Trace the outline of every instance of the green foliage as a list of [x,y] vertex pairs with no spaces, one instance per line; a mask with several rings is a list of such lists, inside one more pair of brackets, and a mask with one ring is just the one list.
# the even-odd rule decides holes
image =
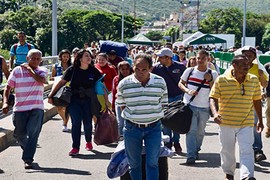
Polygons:
[[9,56],[9,51],[7,50],[0,49],[0,55],[4,57],[5,60],[9,59],[10,55]]
[[175,42],[179,37],[179,31],[180,31],[179,27],[175,26],[173,26],[169,28],[164,32],[164,36],[170,36],[173,42]]
[[[208,13],[207,14],[206,18],[201,21],[200,24],[200,30],[204,33],[210,33],[217,34],[221,33],[228,34],[235,34],[236,46],[240,46],[241,45],[241,41],[243,25],[243,13],[239,10],[241,9],[234,8],[222,9],[218,8],[220,9],[215,9]],[[256,37],[256,44],[261,44],[263,33],[264,35],[265,24],[269,21],[270,15],[261,15],[253,13],[247,13],[246,30],[246,36],[249,37]]]
[[163,37],[163,33],[160,31],[150,31],[146,34],[145,35],[146,37],[153,41],[158,41],[162,39]]
[[270,45],[270,23],[268,23],[265,28],[265,31],[262,38],[262,45],[265,49],[269,47]]
[[11,46],[12,45],[17,42],[16,34],[16,30],[14,29],[5,29],[1,31],[0,32],[0,39],[1,49],[4,49],[9,50]]
[[[121,28],[122,18],[121,14],[111,13],[104,11],[73,10],[69,10],[64,12],[59,11],[58,18],[58,49],[62,49],[66,48],[71,50],[75,47],[81,47],[86,42],[90,43],[92,41],[107,40],[120,41],[121,37]],[[5,13],[0,15],[0,43],[2,48],[7,50],[17,41],[16,37],[17,31],[24,31],[27,35],[27,41],[33,44],[45,54],[50,54],[51,50],[52,36],[51,10],[47,8],[39,8],[26,6],[17,11]],[[134,33],[134,17],[126,15],[125,18],[125,30],[124,34],[126,38],[132,37]],[[139,30],[144,22],[141,18],[137,18],[135,25]]]

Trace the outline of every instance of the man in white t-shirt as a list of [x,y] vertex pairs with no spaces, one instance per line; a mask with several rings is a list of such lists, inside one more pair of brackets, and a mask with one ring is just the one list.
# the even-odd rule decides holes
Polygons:
[[[208,59],[209,53],[204,50],[200,50],[197,55],[197,63],[198,65],[193,68],[186,69],[181,77],[179,84],[180,89],[185,93],[183,99],[184,103],[189,103],[192,96],[195,96],[194,100],[190,103],[190,107],[193,112],[192,122],[190,130],[187,134],[186,137],[187,159],[186,163],[190,165],[195,164],[195,162],[199,157],[198,155],[202,144],[205,132],[206,123],[209,118],[209,96],[210,90],[214,82],[218,75],[217,72],[208,68]],[[198,93],[197,89],[200,85],[201,87]],[[206,79],[205,83],[201,86],[204,79]]]

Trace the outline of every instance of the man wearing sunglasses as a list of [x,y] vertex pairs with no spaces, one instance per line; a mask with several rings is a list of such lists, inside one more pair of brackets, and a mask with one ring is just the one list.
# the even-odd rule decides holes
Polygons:
[[[254,152],[252,146],[254,142],[254,135],[253,131],[254,121],[254,117],[253,106],[258,116],[258,122],[256,125],[256,129],[259,134],[263,129],[261,98],[260,83],[257,77],[249,73],[250,65],[248,59],[245,55],[238,55],[233,58],[232,64],[233,68],[228,72],[218,77],[213,86],[210,93],[210,107],[214,116],[214,121],[220,126],[219,131],[219,137],[221,145],[221,150],[220,154],[221,158],[221,167],[226,175],[225,179],[229,180],[233,180],[236,167],[235,148],[236,140],[239,144],[240,162],[240,179],[243,180],[254,179]],[[219,108],[218,110],[217,104],[219,104]]]

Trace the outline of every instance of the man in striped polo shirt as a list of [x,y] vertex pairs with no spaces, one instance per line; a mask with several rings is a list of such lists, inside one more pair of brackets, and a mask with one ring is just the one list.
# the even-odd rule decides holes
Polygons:
[[4,90],[4,94],[3,105],[2,109],[4,114],[8,113],[9,109],[8,99],[11,89],[16,89],[15,94],[15,103],[13,109],[13,123],[15,127],[13,136],[15,137],[23,150],[22,159],[24,161],[25,169],[31,169],[32,167],[33,158],[35,153],[38,139],[40,133],[43,120],[44,110],[43,98],[44,88],[44,84],[46,81],[47,70],[39,67],[41,61],[42,55],[41,51],[35,49],[31,49],[28,53],[27,57],[28,63],[24,63],[19,66],[15,67],[8,78],[7,85]]
[[[249,63],[247,57],[243,55],[234,56],[232,63],[233,68],[230,73],[226,73],[218,77],[213,86],[210,93],[210,106],[216,123],[220,125],[219,131],[219,135],[221,146],[221,165],[223,170],[226,175],[226,179],[233,180],[236,166],[235,153],[235,142],[238,140],[240,156],[240,179],[254,179],[254,154],[252,146],[254,139],[253,128],[254,124],[253,111],[253,106],[258,116],[257,131],[261,132],[263,129],[261,100],[260,85],[258,78],[254,75],[248,73],[249,67]],[[218,111],[217,103],[220,106]]]
[[160,119],[164,116],[163,111],[163,105],[167,105],[168,101],[167,89],[165,81],[162,77],[151,73],[152,63],[151,55],[140,54],[136,56],[134,63],[134,74],[123,79],[118,86],[117,103],[122,109],[122,116],[125,120],[124,135],[125,148],[128,160],[131,168],[130,173],[132,180],[142,180],[142,170],[141,166],[142,158],[141,158],[143,143],[145,147],[146,159],[146,180],[158,180],[159,176],[159,170],[158,163],[161,140],[161,124]]

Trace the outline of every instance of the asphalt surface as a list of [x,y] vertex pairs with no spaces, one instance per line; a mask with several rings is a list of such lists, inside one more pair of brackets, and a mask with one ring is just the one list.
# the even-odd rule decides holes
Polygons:
[[[112,144],[107,146],[98,146],[94,144],[94,150],[90,152],[84,149],[85,143],[84,136],[81,137],[81,147],[80,154],[75,157],[69,157],[68,153],[71,149],[71,136],[70,132],[65,133],[61,131],[62,122],[59,115],[52,118],[44,124],[39,139],[37,151],[35,157],[34,165],[35,169],[31,170],[25,170],[24,165],[21,159],[21,155],[22,151],[18,145],[14,143],[6,149],[0,153],[0,168],[3,172],[0,171],[0,179],[3,180],[55,180],[82,179],[101,180],[105,180],[109,179],[106,174],[106,170],[109,163],[110,156],[114,151],[116,144]],[[211,120],[207,123],[206,134],[200,154],[200,160],[198,160],[194,166],[188,166],[185,164],[186,160],[185,153],[185,135],[181,135],[181,143],[183,150],[183,154],[174,156],[172,158],[168,158],[169,170],[169,180],[215,180],[224,179],[224,175],[220,166],[220,162],[219,151],[220,147],[218,137],[218,126]],[[259,180],[266,180],[270,179],[270,165],[269,160],[267,160],[255,165],[255,177]],[[270,146],[269,139],[263,137],[265,154],[270,160]],[[239,179],[239,169],[237,167],[235,179]],[[236,153],[237,161],[238,162],[238,150]],[[70,122],[68,126],[70,127]]]

